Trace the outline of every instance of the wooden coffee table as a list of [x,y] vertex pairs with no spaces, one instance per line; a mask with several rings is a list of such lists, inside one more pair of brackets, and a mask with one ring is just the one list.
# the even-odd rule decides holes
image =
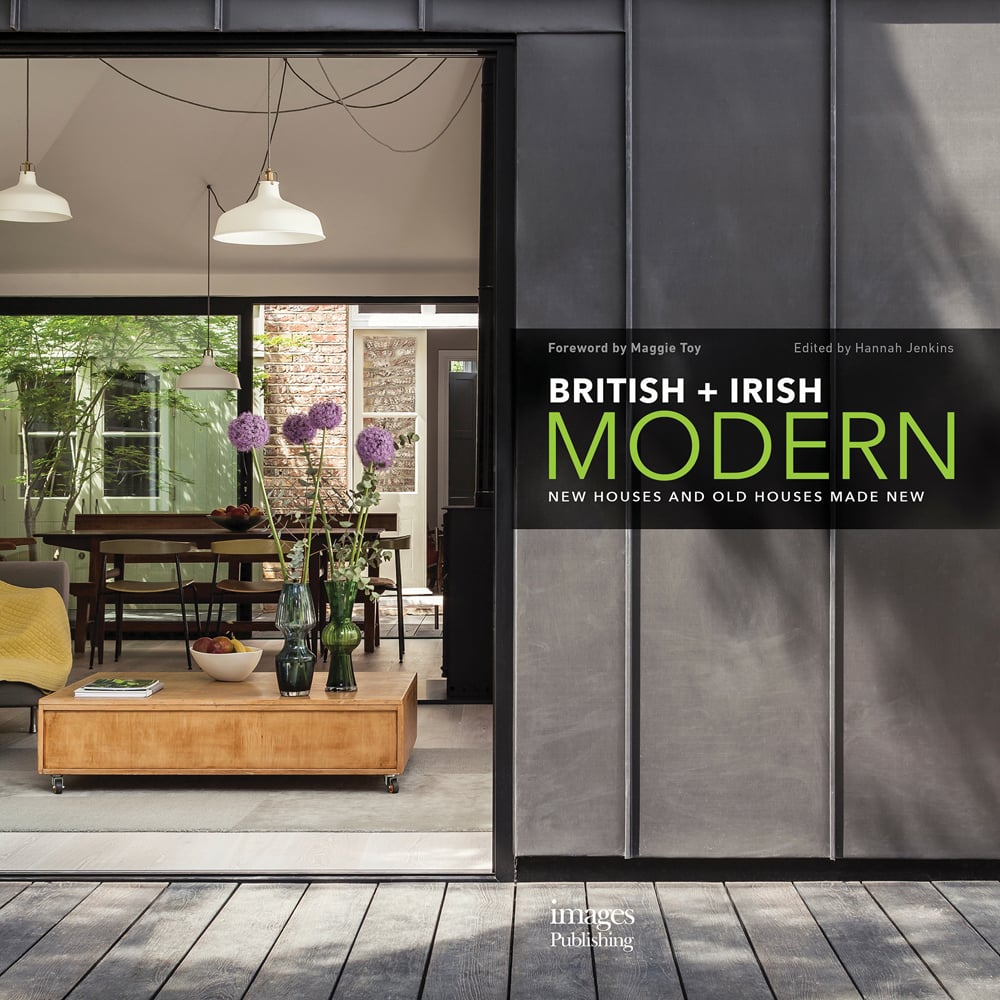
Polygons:
[[[53,792],[62,793],[66,774],[122,774],[203,775],[260,774],[305,775],[383,775],[388,792],[398,792],[398,777],[404,770],[415,741],[417,721],[416,675],[412,673],[358,672],[356,693],[325,693],[326,671],[318,671],[309,698],[281,698],[273,674],[255,674],[241,683],[218,682],[201,672],[95,672],[82,680],[38,700],[38,770],[51,776]],[[158,677],[164,688],[147,698],[75,698],[73,689],[102,676]]]

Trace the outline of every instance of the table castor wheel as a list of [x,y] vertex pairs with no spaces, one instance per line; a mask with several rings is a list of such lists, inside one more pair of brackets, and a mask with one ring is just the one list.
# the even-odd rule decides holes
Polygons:
[[385,778],[386,789],[389,794],[394,794],[398,793],[399,789],[398,777],[395,775],[387,775]]
[[59,775],[57,776],[52,776],[51,781],[52,791],[56,794],[62,794],[64,787],[64,781],[63,776]]

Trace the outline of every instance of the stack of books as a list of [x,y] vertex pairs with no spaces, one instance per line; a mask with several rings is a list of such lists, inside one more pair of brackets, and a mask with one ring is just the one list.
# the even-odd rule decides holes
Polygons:
[[140,698],[150,696],[163,687],[162,681],[156,679],[142,678],[119,678],[100,678],[80,687],[75,690],[75,697],[117,697]]

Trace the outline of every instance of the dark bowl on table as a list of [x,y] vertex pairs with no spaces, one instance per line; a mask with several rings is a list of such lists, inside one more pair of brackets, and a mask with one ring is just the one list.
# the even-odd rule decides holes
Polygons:
[[221,527],[236,532],[245,532],[263,523],[266,519],[266,515],[259,515],[251,517],[244,517],[228,515],[219,515],[209,514],[208,518]]

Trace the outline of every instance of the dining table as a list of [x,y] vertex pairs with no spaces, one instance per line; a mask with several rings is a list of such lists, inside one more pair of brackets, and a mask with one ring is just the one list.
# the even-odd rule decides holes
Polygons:
[[[88,579],[84,585],[73,584],[70,591],[76,597],[76,613],[74,627],[74,648],[76,653],[84,653],[90,616],[97,596],[102,562],[100,547],[102,542],[114,539],[142,538],[192,542],[196,549],[183,558],[187,561],[213,562],[215,558],[211,551],[212,542],[224,540],[269,538],[271,533],[265,526],[237,532],[214,524],[205,515],[187,514],[151,513],[135,515],[100,514],[78,515],[73,529],[40,532],[38,536],[44,543],[57,549],[56,558],[63,548],[87,554],[89,558]],[[364,599],[364,651],[373,652],[376,644],[377,624],[377,604],[367,594]],[[310,587],[315,607],[319,608],[325,596],[319,570],[322,548],[314,546],[310,564]],[[364,536],[367,541],[376,541],[384,530],[395,530],[395,514],[369,517]],[[293,541],[301,537],[301,530],[281,529],[283,539]],[[351,529],[331,526],[331,534],[342,535]],[[371,575],[377,575],[377,567],[370,567]]]

